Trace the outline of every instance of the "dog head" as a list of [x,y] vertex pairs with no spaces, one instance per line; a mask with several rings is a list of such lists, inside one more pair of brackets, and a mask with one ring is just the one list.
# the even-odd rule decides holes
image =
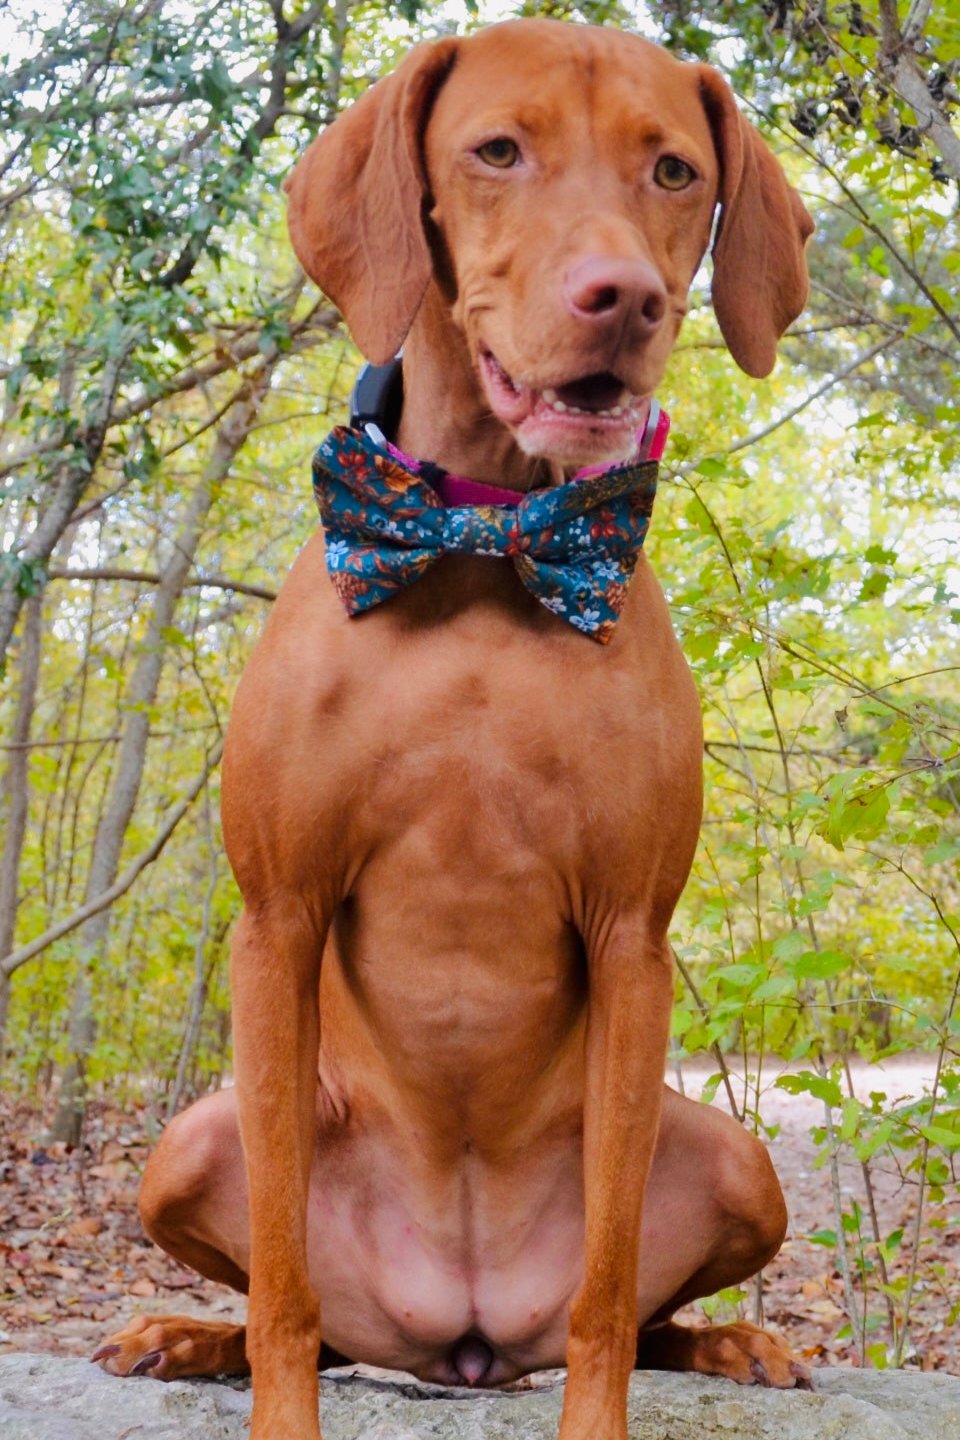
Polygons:
[[654,44],[611,29],[528,20],[503,23],[465,39],[446,39],[419,46],[311,145],[287,183],[291,239],[307,273],[338,303],[363,353],[380,364],[397,352],[433,284],[466,348],[488,405],[526,453],[574,464],[621,459],[633,445],[637,415],[660,380],[685,312],[689,286],[707,247],[717,204],[712,298],[723,336],[735,360],[749,375],[764,376],[774,367],[777,340],[804,306],[807,290],[804,247],[813,223],[759,133],[741,117],[725,79],[708,66],[682,63]]

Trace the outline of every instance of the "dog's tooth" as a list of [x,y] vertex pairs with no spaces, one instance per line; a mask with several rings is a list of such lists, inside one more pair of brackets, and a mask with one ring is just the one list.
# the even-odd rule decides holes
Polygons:
[[624,412],[624,407],[620,405],[615,406],[607,413],[613,417],[620,417]]
[[566,413],[570,407],[568,407],[565,403],[558,399],[556,399],[551,402],[551,406],[557,413]]
[[557,401],[557,392],[553,389],[547,389],[542,392],[542,399],[549,405],[555,405]]

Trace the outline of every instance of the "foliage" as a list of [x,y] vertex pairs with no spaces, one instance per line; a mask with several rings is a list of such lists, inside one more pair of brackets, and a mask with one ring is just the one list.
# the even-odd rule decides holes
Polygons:
[[[747,389],[712,348],[713,323],[702,318],[697,385],[690,385],[687,354],[675,366],[683,427],[669,529],[659,520],[655,563],[664,575],[683,548],[698,567],[672,575],[667,587],[705,703],[708,799],[703,841],[678,947],[689,981],[673,1022],[677,1042],[685,1051],[740,1049],[751,1080],[743,1114],[762,1129],[763,1076],[772,1053],[792,1063],[775,1084],[815,1095],[823,1105],[822,1160],[835,1171],[846,1156],[860,1163],[865,1194],[843,1205],[836,1185],[834,1231],[854,1336],[862,1355],[877,1317],[853,1291],[857,1264],[877,1272],[888,1342],[871,1345],[872,1360],[903,1360],[916,1281],[919,1220],[904,1274],[892,1282],[886,1240],[869,1226],[870,1164],[891,1162],[918,1191],[918,1218],[927,1198],[946,1222],[960,1132],[958,1098],[958,807],[957,603],[955,566],[957,315],[950,282],[958,247],[955,185],[945,185],[949,161],[919,131],[881,122],[895,112],[910,119],[884,56],[891,7],[699,7],[670,5],[674,38],[708,59],[723,55],[782,145],[793,127],[806,163],[798,173],[818,221],[810,314],[787,351],[790,368],[765,387]],[[856,1093],[847,1056],[874,1061],[912,1048],[932,1053],[932,1092],[897,1105],[878,1077],[868,1099]],[[957,11],[941,7],[920,50],[933,96],[949,93],[957,57]]]
[[[713,1054],[722,1094],[761,1133],[770,1085],[813,1096],[823,1109],[818,1141],[833,1200],[833,1221],[818,1238],[840,1266],[854,1345],[872,1363],[900,1363],[911,1355],[910,1314],[926,1275],[920,1220],[950,1225],[960,1133],[960,822],[957,538],[957,193],[948,129],[960,44],[957,6],[912,5],[739,4],[669,1],[653,16],[618,5],[524,7],[637,27],[686,55],[722,65],[817,214],[811,302],[769,382],[746,381],[723,351],[701,280],[662,397],[675,418],[669,466],[649,545],[704,701],[707,798],[701,851],[674,927],[679,967],[675,1057]],[[90,859],[121,776],[123,738],[143,713],[150,731],[117,872],[143,853],[205,767],[268,600],[312,526],[305,457],[342,405],[357,359],[334,314],[304,287],[284,239],[279,184],[298,148],[415,36],[453,27],[447,12],[342,0],[286,15],[280,4],[190,7],[78,2],[45,30],[26,13],[1,85],[0,275],[4,556],[0,585],[14,637],[1,719],[12,734],[23,697],[30,595],[42,605],[42,661],[37,695],[27,698],[27,825],[14,857],[20,883],[13,952],[89,900]],[[67,1016],[78,975],[90,974],[98,1037],[85,1060],[89,1084],[144,1094],[155,1107],[217,1083],[229,1064],[225,952],[237,898],[219,850],[215,766],[162,853],[111,906],[108,942],[94,951],[75,928],[14,971],[7,1080],[41,1090],[67,1055]],[[149,629],[159,590],[230,417],[260,380],[265,388],[226,472],[211,482],[191,570],[159,635]],[[884,1236],[871,1218],[871,1176],[893,1166],[917,1192],[914,1229]],[[932,1084],[921,1094],[893,1095],[879,1069],[865,1094],[851,1065],[908,1051],[929,1055]],[[150,646],[162,649],[162,671],[146,699],[131,694],[133,669]],[[922,118],[903,93],[905,56],[935,109]],[[3,798],[10,856],[17,785],[12,749]],[[844,1161],[858,1166],[859,1194],[845,1197],[837,1178]]]

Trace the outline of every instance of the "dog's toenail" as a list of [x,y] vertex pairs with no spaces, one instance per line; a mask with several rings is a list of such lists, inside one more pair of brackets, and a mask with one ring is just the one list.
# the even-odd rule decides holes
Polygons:
[[96,1362],[113,1357],[120,1353],[121,1346],[117,1344],[110,1344],[100,1348],[90,1357],[91,1363]]
[[762,1362],[757,1359],[751,1359],[750,1368],[758,1384],[764,1387],[771,1387],[771,1382],[768,1373]]
[[162,1359],[162,1352],[150,1352],[142,1357],[129,1371],[129,1375],[134,1376],[142,1374],[158,1365]]

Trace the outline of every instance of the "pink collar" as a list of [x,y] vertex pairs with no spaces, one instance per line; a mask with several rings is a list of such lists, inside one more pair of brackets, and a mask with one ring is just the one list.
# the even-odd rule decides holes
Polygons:
[[[400,461],[414,470],[419,470],[447,507],[486,505],[517,506],[525,493],[452,474],[432,465],[427,466],[407,455],[387,440],[387,448]],[[647,420],[637,436],[637,452],[633,461],[661,460],[670,427],[669,417],[655,400],[651,400]],[[594,466],[581,469],[572,477],[574,481],[597,477],[612,466]],[[627,462],[619,460],[617,467]]]

